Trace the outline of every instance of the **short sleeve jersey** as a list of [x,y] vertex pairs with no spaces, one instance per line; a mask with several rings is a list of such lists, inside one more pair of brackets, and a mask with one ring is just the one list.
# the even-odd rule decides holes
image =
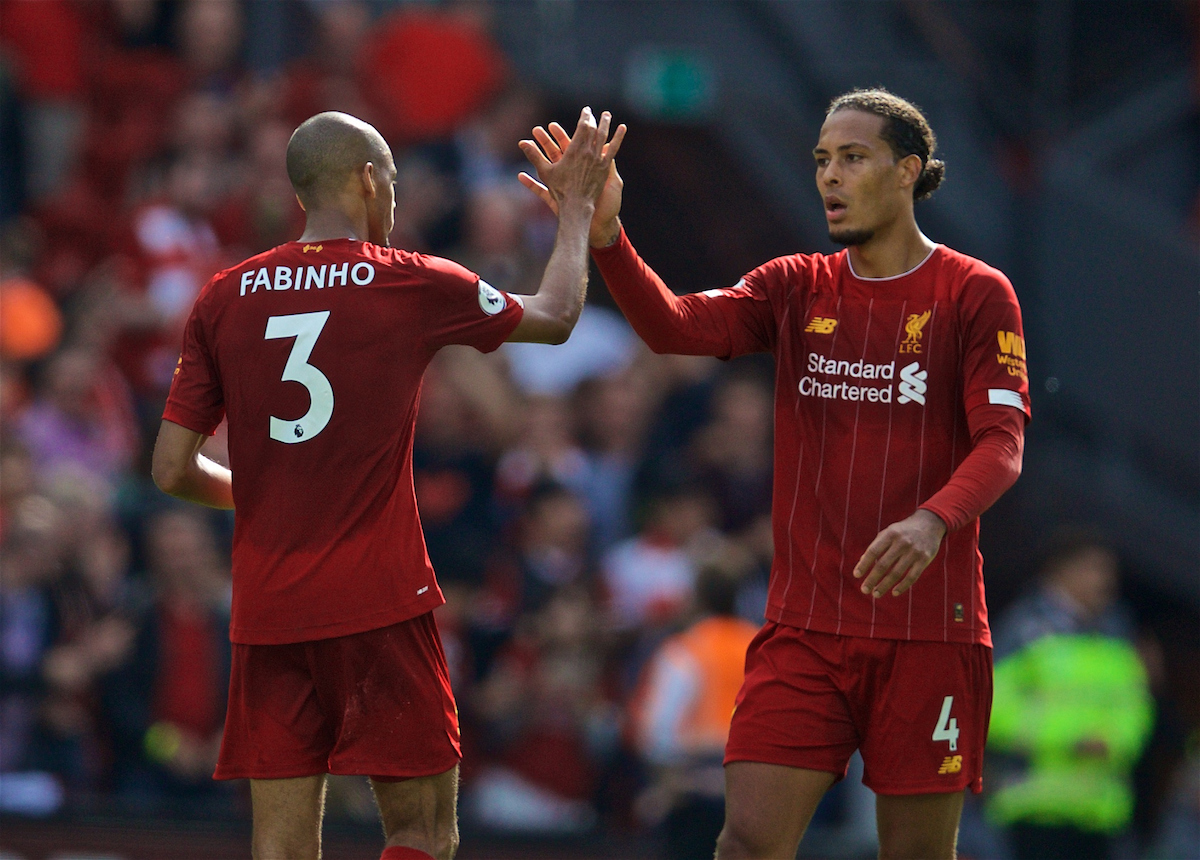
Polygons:
[[412,476],[413,433],[423,372],[439,347],[466,343],[486,352],[498,347],[522,319],[520,300],[499,291],[454,262],[348,239],[306,244],[290,242],[216,275],[203,289],[187,322],[179,364],[163,417],[201,434],[210,434],[227,414],[234,503],[232,641],[247,644],[274,644],[337,637],[385,626],[418,616],[443,602],[421,534]]
[[780,257],[750,272],[736,286],[683,297],[700,328],[709,328],[729,345],[729,356],[768,350],[777,356],[773,517],[775,549],[766,616],[774,622],[841,635],[990,644],[976,520],[946,536],[937,555],[915,586],[899,597],[862,595],[853,567],[881,529],[909,516],[945,484],[971,449],[967,415],[985,405],[1011,407],[1031,415],[1020,308],[1010,282],[1001,272],[971,257],[938,245],[919,267],[898,277],[865,280],[854,273],[847,253]]

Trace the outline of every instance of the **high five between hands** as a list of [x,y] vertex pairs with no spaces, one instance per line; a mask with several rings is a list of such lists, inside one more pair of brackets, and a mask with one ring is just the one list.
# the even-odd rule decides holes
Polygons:
[[[582,111],[574,136],[569,136],[564,128],[556,122],[549,123],[549,130],[538,125],[532,132],[533,140],[523,140],[518,145],[537,172],[537,179],[526,173],[519,174],[519,180],[539,197],[555,214],[559,214],[559,201],[565,199],[573,180],[568,171],[573,155],[591,156],[599,144],[598,154],[605,170],[601,177],[603,186],[596,188],[589,184],[586,192],[589,200],[595,201],[595,210],[589,231],[589,245],[602,248],[613,243],[619,234],[620,226],[618,219],[623,183],[617,171],[614,160],[627,130],[624,124],[617,126],[611,140],[607,140],[612,116],[606,111],[602,113],[598,127],[589,107]],[[589,172],[586,178],[590,181],[597,175]]]
[[[560,202],[574,198],[594,202],[595,207],[589,230],[589,244],[596,248],[608,247],[619,237],[623,183],[614,160],[627,130],[625,124],[620,124],[608,141],[611,113],[604,111],[597,125],[590,108],[584,107],[573,137],[557,122],[533,128],[531,140],[522,140],[518,145],[537,172],[537,179],[526,173],[519,174],[519,180],[532,191],[558,216]],[[941,519],[927,510],[918,509],[913,515],[882,530],[866,550],[854,568],[853,577],[864,580],[860,587],[863,593],[877,599],[890,591],[893,597],[900,596],[912,587],[938,552],[946,527]],[[603,171],[589,169],[597,156]]]

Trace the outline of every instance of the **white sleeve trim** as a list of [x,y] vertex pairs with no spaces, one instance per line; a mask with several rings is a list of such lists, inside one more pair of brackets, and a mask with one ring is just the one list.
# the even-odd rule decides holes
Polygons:
[[718,298],[726,296],[732,297],[733,291],[738,290],[745,286],[745,279],[744,277],[731,287],[710,289],[702,292],[701,295],[710,298]]
[[994,405],[1005,405],[1024,410],[1024,402],[1019,392],[1008,389],[999,388],[988,389],[988,403]]

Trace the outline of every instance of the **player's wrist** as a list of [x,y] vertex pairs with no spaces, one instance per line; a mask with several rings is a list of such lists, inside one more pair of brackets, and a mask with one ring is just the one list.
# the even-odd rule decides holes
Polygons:
[[559,203],[559,220],[568,219],[575,220],[587,218],[589,225],[595,211],[595,202],[585,195],[568,194],[563,196]]
[[621,221],[615,216],[612,220],[598,227],[593,227],[589,234],[589,244],[591,248],[599,250],[611,247],[616,243],[620,236],[621,230]]
[[920,518],[927,527],[934,529],[940,532],[939,537],[944,536],[949,530],[947,522],[940,516],[929,509],[923,507],[917,509],[914,515]]

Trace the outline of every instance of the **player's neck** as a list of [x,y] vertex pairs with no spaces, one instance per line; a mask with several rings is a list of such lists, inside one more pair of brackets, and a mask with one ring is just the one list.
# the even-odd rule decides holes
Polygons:
[[863,278],[888,278],[904,274],[915,268],[928,257],[936,244],[922,234],[913,220],[894,225],[888,230],[879,232],[867,242],[849,247],[850,260],[855,274]]
[[340,209],[327,208],[307,212],[305,229],[298,241],[308,243],[347,238],[362,241],[369,241],[368,223],[365,212],[355,219]]

